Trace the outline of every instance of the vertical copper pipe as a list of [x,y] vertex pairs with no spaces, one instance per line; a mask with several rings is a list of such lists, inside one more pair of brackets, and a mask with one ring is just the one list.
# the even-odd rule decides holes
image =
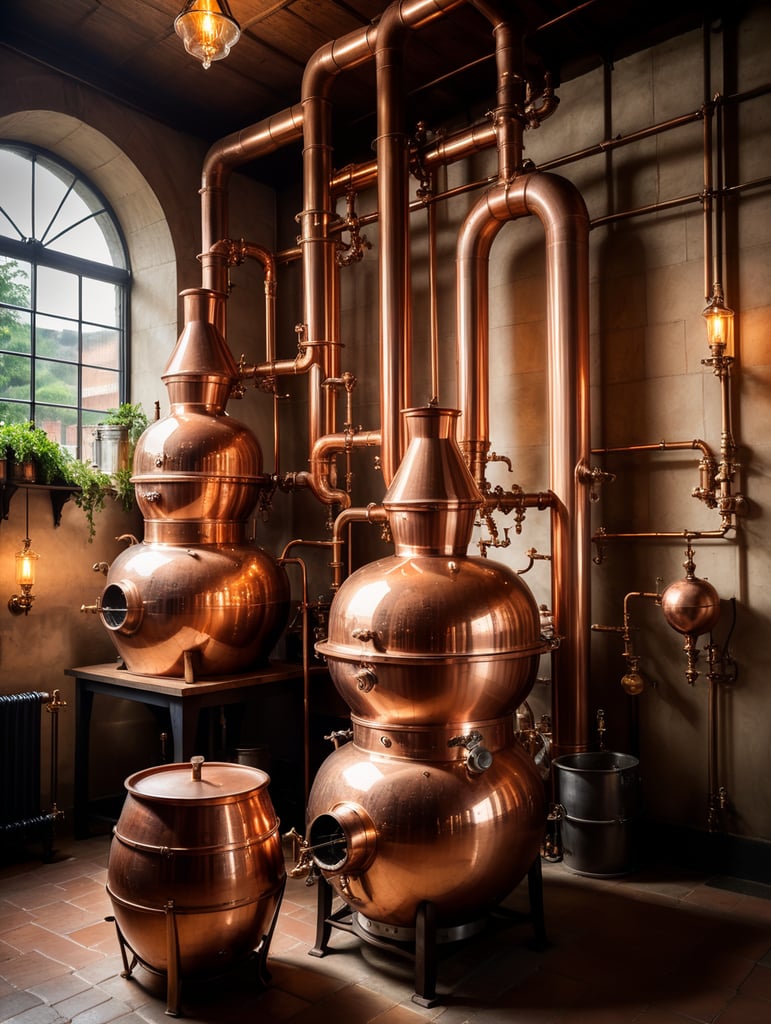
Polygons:
[[320,47],[307,64],[302,83],[303,135],[303,209],[300,216],[301,232],[300,243],[303,259],[304,319],[307,340],[314,349],[314,363],[309,380],[309,451],[325,432],[332,433],[335,425],[333,392],[328,392],[326,401],[321,385],[324,379],[332,376],[337,357],[329,355],[339,343],[339,304],[329,300],[337,294],[336,240],[329,229],[336,216],[330,182],[332,177],[332,142],[330,89],[338,73],[373,58],[375,27],[369,26]]
[[378,127],[377,148],[380,267],[380,339],[381,462],[385,485],[389,486],[403,452],[401,410],[411,403],[410,359],[412,340],[412,320],[410,290],[408,180],[409,176],[409,146],[403,122],[404,118],[403,52],[407,30],[420,28],[459,4],[462,0],[397,0],[385,12],[378,26],[376,54]]
[[704,167],[703,210],[704,264],[704,272],[705,276],[704,287],[705,300],[708,302],[712,292],[713,279],[712,275],[713,247],[712,230],[713,208],[712,144],[712,119],[714,115],[714,106],[708,103],[704,110],[703,141],[703,163]]
[[[430,197],[427,206],[428,252],[430,319],[430,359],[431,379],[430,398],[438,400],[439,392],[439,338],[438,313],[437,258],[437,238],[436,203]],[[434,195],[436,183],[436,171],[431,173],[431,197]]]
[[588,681],[590,531],[587,487],[580,481],[589,456],[588,214],[581,196],[570,182],[549,174],[531,174],[497,186],[480,200],[465,221],[458,241],[458,310],[459,380],[463,449],[479,462],[477,469],[483,473],[484,454],[489,446],[488,317],[488,258],[492,243],[505,222],[531,213],[539,217],[546,233],[549,406],[550,486],[556,498],[552,516],[552,580],[555,627],[564,640],[554,655],[553,714],[555,746],[561,753],[584,749],[588,739],[587,687]]

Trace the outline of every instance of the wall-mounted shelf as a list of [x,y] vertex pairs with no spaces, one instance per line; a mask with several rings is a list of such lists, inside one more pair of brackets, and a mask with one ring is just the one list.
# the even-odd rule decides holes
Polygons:
[[41,483],[27,483],[5,479],[0,481],[0,496],[2,500],[2,519],[7,520],[11,501],[18,488],[33,491],[48,491],[50,495],[54,528],[60,525],[63,506],[72,494],[76,493],[80,489],[71,485],[57,485]]

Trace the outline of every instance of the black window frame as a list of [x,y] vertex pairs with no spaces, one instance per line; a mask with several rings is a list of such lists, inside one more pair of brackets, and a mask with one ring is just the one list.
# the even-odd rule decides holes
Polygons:
[[[35,317],[57,315],[48,311],[44,313],[37,308],[36,281],[36,268],[42,267],[77,275],[79,289],[77,387],[77,456],[82,458],[81,444],[84,430],[90,425],[84,422],[84,415],[96,411],[83,406],[83,367],[97,365],[83,360],[82,277],[118,286],[121,290],[119,323],[115,327],[119,334],[118,349],[118,394],[120,403],[128,401],[130,373],[130,346],[129,342],[131,287],[132,280],[128,247],[118,218],[104,195],[83,172],[62,157],[37,145],[10,139],[0,139],[0,149],[14,150],[30,159],[32,179],[32,202],[34,210],[35,162],[42,158],[57,165],[74,178],[66,193],[72,192],[78,182],[85,187],[97,201],[100,207],[89,216],[98,217],[104,214],[109,218],[116,242],[120,245],[125,268],[102,263],[49,248],[45,243],[33,238],[10,237],[1,233],[7,226],[7,214],[0,219],[0,256],[32,265],[33,271],[30,287],[30,345],[31,381],[29,402],[0,395],[4,403],[29,406],[32,422],[42,418],[39,413],[48,408],[47,403],[35,402],[36,328]],[[12,304],[2,303],[5,308],[20,309]],[[0,206],[2,206],[2,186],[0,182]],[[49,242],[57,240],[55,235]]]

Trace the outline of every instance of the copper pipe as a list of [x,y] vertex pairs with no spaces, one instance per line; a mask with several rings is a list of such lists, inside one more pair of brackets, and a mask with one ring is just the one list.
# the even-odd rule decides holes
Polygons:
[[249,127],[227,136],[213,145],[207,153],[203,164],[201,189],[202,247],[202,281],[203,287],[223,294],[227,294],[227,263],[221,254],[208,254],[215,241],[229,236],[229,223],[228,190],[230,174],[235,167],[272,152],[301,137],[303,121],[303,111],[299,105],[295,105]]
[[554,159],[539,165],[540,170],[553,170],[568,163],[580,160],[592,155],[600,155],[610,151],[630,144],[694,122],[704,117],[704,107],[696,110],[644,128],[624,136],[620,135],[600,142],[594,145]]
[[458,240],[458,302],[459,386],[464,436],[462,444],[480,489],[485,490],[484,465],[489,444],[488,317],[489,251],[503,223],[525,215],[536,214],[545,228],[547,245],[547,323],[550,402],[550,487],[556,497],[552,518],[552,583],[556,631],[567,639],[554,654],[553,720],[555,725],[555,746],[562,751],[582,750],[588,741],[587,689],[588,685],[589,541],[588,497],[582,478],[588,464],[589,442],[588,216],[581,196],[569,182],[551,175],[530,174],[495,187],[479,201],[467,218]]
[[610,447],[591,448],[592,454],[628,453],[645,451],[684,450],[700,450],[705,457],[710,458],[714,457],[709,445],[701,439],[695,439],[690,441],[649,443]]
[[385,508],[381,505],[373,503],[363,508],[346,508],[335,518],[331,543],[333,550],[333,556],[330,566],[333,571],[332,591],[337,591],[342,584],[344,563],[341,556],[343,543],[342,532],[354,522],[382,523],[388,520]]
[[310,789],[311,782],[310,755],[310,675],[308,651],[309,632],[308,627],[308,579],[306,563],[300,557],[289,557],[288,552],[294,546],[304,542],[296,540],[288,542],[277,562],[281,565],[293,564],[300,567],[302,583],[302,627],[303,701],[303,746],[304,758],[303,787],[304,803],[306,805]]
[[417,30],[460,4],[461,0],[398,0],[388,7],[380,21],[377,34],[376,65],[378,108],[377,164],[378,201],[381,229],[379,234],[380,256],[380,344],[381,464],[385,485],[389,486],[400,460],[403,449],[401,410],[410,404],[411,387],[409,354],[412,346],[408,200],[409,146],[403,123],[403,52],[408,30]]
[[[423,167],[427,170],[454,162],[474,153],[492,147],[496,142],[496,128],[488,119],[463,130],[435,140],[430,144],[420,149],[420,160]],[[359,191],[376,183],[378,174],[377,158],[360,164],[349,165],[335,173],[331,182],[333,194],[337,196],[344,195],[351,190]]]
[[400,4],[393,3],[386,9],[379,27],[376,58],[378,126],[377,147],[377,188],[380,219],[379,248],[380,340],[380,400],[382,443],[381,464],[385,485],[389,486],[401,458],[402,451],[400,410],[410,404],[405,392],[408,357],[412,344],[410,306],[409,220],[407,211],[409,166],[407,137],[403,124],[403,53],[406,30]]
[[332,460],[335,454],[348,448],[375,447],[381,443],[381,434],[377,431],[364,431],[356,433],[339,433],[321,436],[314,445],[311,453],[309,471],[293,474],[285,482],[285,486],[307,486],[319,500],[329,505],[338,504],[345,508],[350,507],[350,495],[344,490],[334,487],[332,480]]
[[264,274],[266,355],[266,360],[269,364],[275,360],[275,335],[276,259],[274,254],[266,247],[258,243],[243,240],[239,242],[229,239],[221,239],[210,247],[208,254],[223,255],[227,257],[227,265],[239,264],[247,257],[257,260],[263,268]]
[[624,532],[608,533],[603,530],[598,530],[592,539],[601,544],[608,540],[645,539],[682,539],[686,538],[697,539],[723,539],[732,528],[734,524],[728,524],[717,530],[698,531],[685,529],[680,531],[667,532],[663,531]]
[[709,116],[704,117],[703,150],[704,178],[703,201],[704,271],[705,276],[704,285],[704,292],[706,302],[712,294],[712,281],[720,279],[711,277],[713,235],[712,234],[713,206],[712,153],[712,119],[714,115],[714,106],[709,105]]
[[311,373],[309,397],[309,449],[332,426],[323,406],[320,387],[323,380],[334,374],[326,345],[339,343],[338,305],[327,300],[337,292],[336,243],[330,232],[330,225],[337,218],[329,183],[332,175],[332,142],[330,90],[339,71],[354,67],[372,57],[375,27],[367,26],[319,48],[307,64],[302,80],[303,138],[303,208],[300,218],[300,245],[303,256],[304,320],[308,342],[313,346],[312,361],[320,367]]
[[[432,201],[426,204],[427,218],[428,240],[428,281],[430,308],[430,351],[431,385],[430,394],[431,400],[438,400],[439,392],[439,326],[437,272],[437,239],[436,206]],[[431,190],[435,187],[436,175],[431,174]]]

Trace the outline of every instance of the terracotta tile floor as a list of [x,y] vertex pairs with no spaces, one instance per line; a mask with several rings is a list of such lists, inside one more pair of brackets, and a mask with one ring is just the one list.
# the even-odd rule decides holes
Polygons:
[[[495,919],[476,939],[442,948],[437,987],[441,1002],[430,1009],[414,1004],[412,966],[340,930],[333,931],[330,952],[322,960],[307,956],[314,940],[316,889],[290,877],[268,959],[272,980],[261,992],[247,964],[214,981],[185,980],[180,1014],[192,1022],[326,1024],[420,1024],[421,1020],[451,1024],[681,1024],[712,1021],[721,1024],[769,1024],[771,1020],[771,900],[705,884],[707,879],[672,869],[646,869],[623,878],[602,880],[575,875],[563,864],[544,864],[544,891],[549,948],[539,951],[531,948],[532,928],[527,922]],[[33,853],[0,866],[0,1021],[21,1024],[139,1024],[167,1020],[165,980],[139,967],[125,980],[113,925],[104,920],[111,910],[105,889],[109,836],[79,842],[60,839],[55,861],[44,865]],[[508,908],[527,911],[525,883],[504,902]]]

